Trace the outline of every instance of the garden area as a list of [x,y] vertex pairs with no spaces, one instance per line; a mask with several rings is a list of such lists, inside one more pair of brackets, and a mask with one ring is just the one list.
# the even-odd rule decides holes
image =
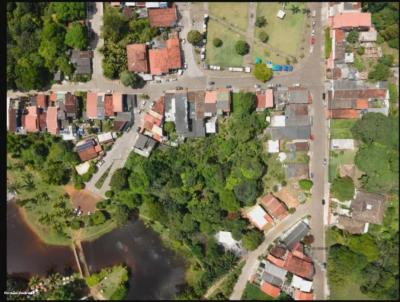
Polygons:
[[338,169],[340,165],[347,164],[354,164],[354,160],[356,152],[356,150],[343,150],[339,151],[330,151],[329,168],[329,182],[332,182],[336,177],[338,173]]
[[353,137],[352,132],[351,134],[351,129],[354,125],[356,122],[356,120],[350,119],[331,119],[330,122],[330,139],[352,139]]
[[[308,41],[305,36],[306,24],[306,8],[304,3],[286,3],[285,9],[286,15],[283,19],[279,19],[276,15],[280,8],[282,10],[282,4],[277,2],[257,2],[257,13],[256,17],[265,17],[266,21],[266,25],[259,27],[255,26],[254,41],[256,41],[252,47],[252,52],[253,62],[258,57],[265,61],[270,60],[275,64],[287,64],[287,58],[291,63],[295,63],[293,57],[298,61],[307,50],[306,46]],[[260,33],[264,31],[269,35],[267,43],[260,42]]]
[[[242,66],[243,61],[243,57],[236,52],[235,47],[236,42],[240,40],[244,40],[245,38],[239,34],[228,29],[223,25],[213,20],[209,20],[207,30],[206,60],[206,63],[210,65],[218,65],[224,67],[238,66]],[[213,41],[216,37],[222,40],[222,45],[218,48],[213,45]]]

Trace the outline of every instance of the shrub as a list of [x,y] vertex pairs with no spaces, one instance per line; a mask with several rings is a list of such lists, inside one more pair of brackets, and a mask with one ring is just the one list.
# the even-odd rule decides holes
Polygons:
[[265,64],[261,63],[258,64],[257,63],[253,71],[253,76],[254,74],[255,78],[263,82],[270,80],[273,74],[272,71],[272,69],[268,68]]
[[251,230],[243,236],[242,240],[243,246],[244,247],[248,250],[253,250],[257,248],[261,243],[263,239],[263,233],[260,232],[256,230]]
[[363,47],[359,47],[357,50],[357,54],[361,56],[362,55],[365,53],[365,48]]
[[255,25],[258,27],[262,27],[266,25],[267,23],[267,21],[265,17],[263,16],[259,17],[257,17],[256,20]]
[[374,81],[383,81],[387,80],[390,74],[390,70],[388,66],[384,64],[378,62],[368,74],[368,79]]
[[390,67],[393,65],[394,59],[393,55],[385,55],[387,54],[383,55],[383,57],[379,58],[378,62],[387,66]]
[[353,198],[354,192],[354,185],[353,181],[350,177],[346,177],[342,178],[338,177],[333,182],[331,188],[331,192],[334,197],[341,201],[345,201],[350,200]]
[[135,88],[139,88],[144,86],[145,83],[143,79],[138,75],[132,72],[127,71],[123,71],[120,75],[120,80],[123,85],[127,87]]
[[213,45],[218,48],[219,46],[220,48],[223,44],[223,41],[222,40],[218,38],[214,38],[213,41]]
[[81,228],[82,226],[82,222],[80,220],[76,219],[74,220],[72,220],[70,226],[72,229],[77,230]]
[[302,190],[309,191],[310,191],[311,187],[313,186],[313,182],[311,180],[307,179],[301,179],[300,181],[299,179],[299,184]]
[[359,35],[359,34],[357,30],[353,29],[348,33],[348,34],[346,38],[346,40],[348,43],[355,44],[357,41],[358,43]]
[[261,31],[259,34],[259,37],[262,42],[265,43],[269,40],[269,36],[265,31]]
[[325,40],[324,48],[325,54],[325,58],[328,59],[330,55],[332,48],[332,40],[330,36],[330,30],[328,26],[326,29],[325,27],[325,36],[324,34]]
[[235,49],[237,53],[238,54],[243,56],[244,55],[248,54],[250,47],[245,41],[241,40],[239,40],[235,45]]
[[296,208],[289,208],[288,212],[291,214],[295,213],[296,212]]
[[188,42],[196,46],[200,45],[200,44],[202,40],[202,35],[199,31],[195,30],[190,30],[187,36],[187,38]]
[[114,192],[111,190],[107,190],[109,191],[105,192],[105,196],[108,198],[112,198],[114,196]]

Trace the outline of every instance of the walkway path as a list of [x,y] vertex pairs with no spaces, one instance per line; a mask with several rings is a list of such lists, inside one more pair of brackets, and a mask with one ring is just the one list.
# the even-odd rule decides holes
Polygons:
[[[247,31],[245,37],[246,37],[246,41],[250,47],[252,47],[254,40],[255,23],[256,17],[256,11],[257,3],[253,2],[249,2],[248,5],[248,20]],[[245,66],[249,66],[252,62],[252,52],[250,48],[250,50],[248,54],[244,56],[244,62],[243,60]]]
[[91,46],[94,54],[92,62],[93,68],[92,80],[99,80],[97,79],[103,80],[104,78],[102,68],[102,60],[103,56],[100,52],[99,49],[103,46],[104,42],[103,38],[101,38],[101,28],[103,21],[103,2],[95,2],[95,12],[92,17],[91,22],[91,26],[94,33],[94,38],[91,42]]

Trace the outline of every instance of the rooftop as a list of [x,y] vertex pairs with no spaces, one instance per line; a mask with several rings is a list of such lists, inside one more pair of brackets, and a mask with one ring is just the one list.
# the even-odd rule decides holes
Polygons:
[[260,288],[261,290],[262,291],[269,296],[275,298],[279,296],[281,291],[280,288],[273,285],[267,282],[263,281]]
[[341,13],[334,16],[332,20],[332,28],[336,29],[339,28],[366,28],[364,27],[370,28],[372,24],[371,23],[371,14],[369,13],[351,12],[347,12],[345,13]]
[[309,233],[310,229],[308,225],[304,222],[302,221],[288,234],[286,235],[282,241],[289,249],[292,249],[296,244],[298,242],[303,239],[303,237]]
[[92,119],[98,118],[97,117],[97,93],[95,92],[87,92],[87,97],[86,114],[87,118]]
[[352,214],[352,218],[363,222],[367,222],[375,224],[380,224],[383,222],[385,197],[379,194],[369,193],[361,191],[357,191],[356,197],[351,204]]
[[145,44],[130,44],[126,46],[127,50],[127,52],[128,70],[132,72],[138,72],[147,73],[149,68],[148,69],[147,54],[147,49]]
[[272,218],[265,212],[261,206],[257,205],[255,205],[247,214],[247,216],[252,223],[258,228],[261,230],[267,225],[269,221],[272,222]]
[[275,198],[272,194],[268,194],[261,198],[261,203],[270,215],[271,214],[274,218],[278,219],[282,219],[288,215],[288,213],[284,205],[277,200],[279,199]]
[[177,19],[177,11],[175,5],[174,5],[170,8],[149,8],[148,11],[148,16],[150,24],[153,27],[174,27],[176,23]]
[[285,269],[290,272],[294,274],[309,280],[312,280],[312,278],[314,274],[314,268],[313,264],[309,262],[299,258],[293,255],[292,252],[289,252],[285,263]]

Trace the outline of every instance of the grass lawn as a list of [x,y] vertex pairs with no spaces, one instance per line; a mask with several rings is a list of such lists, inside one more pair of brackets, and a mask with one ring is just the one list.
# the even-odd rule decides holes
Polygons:
[[[329,170],[329,181],[332,182],[336,176],[339,165],[344,164],[350,164],[354,163],[354,158],[357,151],[355,150],[344,150],[342,151],[330,151]],[[338,156],[333,156],[336,154]]]
[[306,51],[302,50],[301,49],[302,40],[305,38],[304,33],[306,26],[306,16],[301,11],[294,15],[289,9],[293,4],[298,6],[301,9],[306,6],[302,3],[287,3],[285,9],[286,15],[283,20],[276,17],[278,10],[282,8],[282,4],[275,2],[257,2],[257,17],[264,16],[267,20],[267,25],[261,28],[255,27],[255,40],[260,41],[258,37],[261,31],[265,31],[269,36],[267,44],[254,43],[253,48],[253,61],[256,57],[260,57],[263,61],[270,60],[274,63],[283,64],[287,63],[285,57],[294,56],[298,60],[301,53]]
[[330,122],[330,127],[331,139],[352,139],[353,137],[351,131],[350,131],[352,127],[353,127],[357,120],[349,119],[331,119]]
[[224,2],[209,2],[209,13],[214,16],[224,20],[224,21],[228,22],[233,25],[239,29],[243,31],[247,31],[248,19],[248,3],[244,2],[232,2],[228,3]]
[[330,285],[330,295],[329,299],[332,300],[348,300],[351,296],[351,300],[373,300],[373,299],[363,294],[360,290],[360,284],[355,281],[355,277],[351,276],[347,276],[346,280],[340,285],[342,286],[336,286]]
[[241,298],[241,300],[273,300],[275,299],[271,297],[262,292],[259,287],[254,284],[248,282],[245,289],[243,294]]
[[286,159],[285,162],[286,163],[295,163],[304,164],[309,163],[309,156],[308,156],[306,151],[297,151],[296,153],[296,157],[294,159],[290,160]]
[[103,223],[104,224],[94,226],[86,227],[81,229],[80,238],[83,241],[92,241],[111,231],[118,226],[116,224],[112,219],[110,219]]
[[[235,50],[235,43],[239,40],[246,40],[243,36],[231,31],[215,21],[210,20],[208,24],[207,38],[206,53],[206,62],[207,64],[223,66],[224,67],[229,67],[242,66],[243,57],[237,54]],[[218,48],[214,47],[212,42],[215,37],[222,39],[223,45]]]
[[380,45],[382,49],[382,53],[384,54],[391,55],[389,54],[393,55],[394,59],[393,66],[398,66],[399,62],[399,50],[392,48],[388,46],[387,42],[385,42]]

